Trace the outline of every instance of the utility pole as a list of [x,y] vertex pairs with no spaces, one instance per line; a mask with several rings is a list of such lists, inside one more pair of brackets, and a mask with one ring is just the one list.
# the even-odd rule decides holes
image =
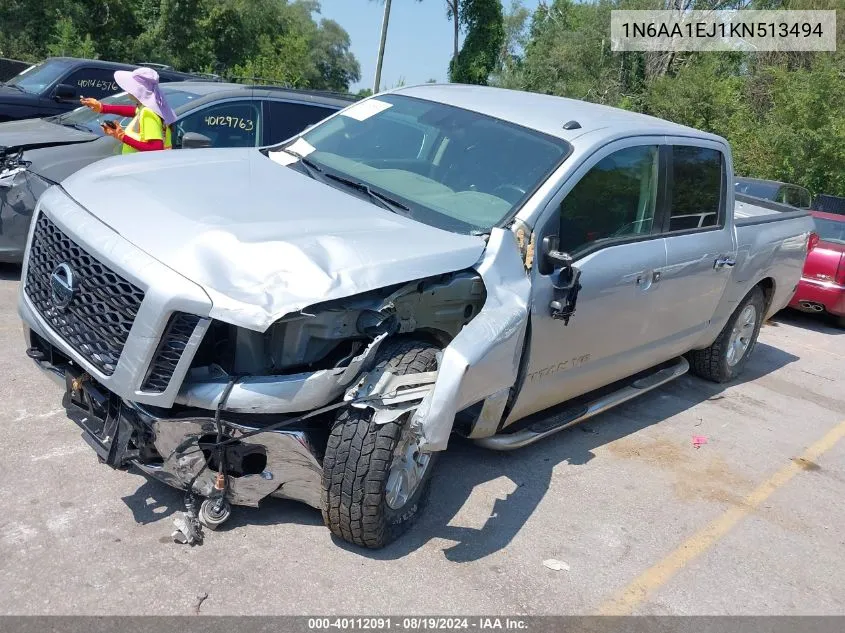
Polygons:
[[385,0],[385,5],[381,32],[381,36],[374,82],[373,93],[378,93],[380,88],[381,76],[386,40],[391,7],[391,0]]

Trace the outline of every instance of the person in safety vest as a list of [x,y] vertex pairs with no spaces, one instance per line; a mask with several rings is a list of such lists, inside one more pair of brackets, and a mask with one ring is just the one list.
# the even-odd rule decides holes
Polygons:
[[122,117],[134,117],[125,129],[115,121],[110,121],[102,125],[104,133],[122,142],[122,154],[140,151],[152,151],[172,148],[170,127],[177,117],[167,103],[160,89],[158,73],[150,68],[143,67],[132,71],[116,71],[114,75],[116,83],[131,96],[137,105],[116,105],[104,104],[96,99],[81,97],[79,102],[98,113],[116,115]]

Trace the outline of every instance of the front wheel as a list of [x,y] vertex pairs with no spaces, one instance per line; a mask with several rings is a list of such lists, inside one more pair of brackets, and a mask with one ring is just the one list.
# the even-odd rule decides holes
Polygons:
[[753,289],[740,304],[712,345],[702,350],[692,350],[688,355],[691,372],[706,379],[720,383],[727,382],[737,377],[742,371],[756,345],[765,310],[765,297],[759,286]]
[[[410,412],[392,422],[377,424],[372,420],[373,412],[369,409],[350,408],[339,414],[335,421],[328,441],[323,464],[323,518],[326,525],[337,536],[353,544],[369,548],[381,548],[406,532],[421,513],[425,505],[436,453],[425,453],[420,450],[418,439],[410,427]],[[424,342],[407,340],[386,346],[380,351],[376,366],[385,367],[394,374],[420,373],[436,370],[438,348]]]

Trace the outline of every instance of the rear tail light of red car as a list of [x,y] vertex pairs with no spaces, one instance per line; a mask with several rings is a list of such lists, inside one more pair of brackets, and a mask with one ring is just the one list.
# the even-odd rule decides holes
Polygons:
[[809,235],[808,239],[807,252],[812,251],[818,244],[820,239],[818,234],[812,231]]
[[845,285],[845,252],[840,257],[839,263],[835,278],[835,282],[840,285]]

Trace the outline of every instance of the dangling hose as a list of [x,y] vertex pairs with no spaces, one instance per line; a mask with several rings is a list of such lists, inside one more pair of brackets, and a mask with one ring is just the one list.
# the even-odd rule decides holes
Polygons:
[[[229,381],[217,405],[214,418],[217,434],[215,447],[217,452],[218,472],[222,477],[223,482],[222,489],[218,504],[222,506],[222,503],[225,499],[229,480],[226,476],[225,453],[223,449],[222,439],[223,435],[222,422],[220,418],[222,410],[226,404],[234,386],[241,376],[232,376]],[[191,480],[187,487],[184,498],[184,503],[186,510],[187,527],[193,534],[185,534],[188,543],[201,543],[203,539],[202,529],[198,519],[196,508],[196,500],[193,489],[195,483],[208,467],[208,460],[205,460],[204,464]],[[200,441],[198,436],[195,441]]]

